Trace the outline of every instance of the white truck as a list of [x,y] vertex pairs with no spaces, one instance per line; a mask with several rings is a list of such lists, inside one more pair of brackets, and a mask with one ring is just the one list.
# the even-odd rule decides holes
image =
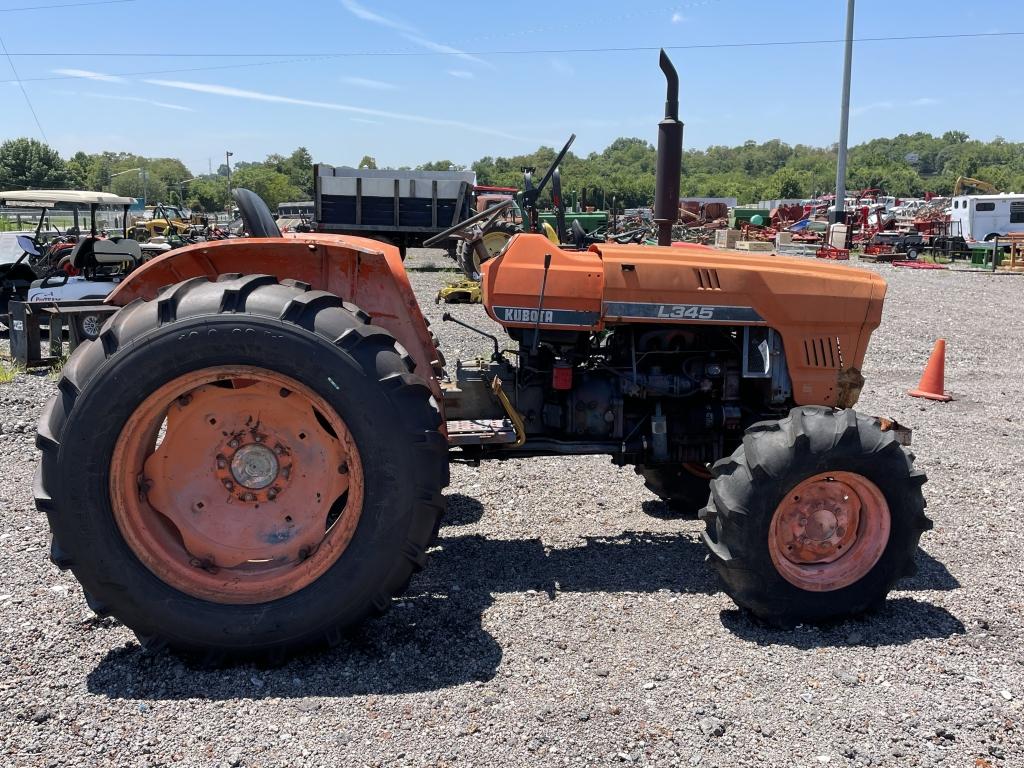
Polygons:
[[1004,194],[970,195],[953,197],[949,210],[951,224],[959,222],[962,235],[967,242],[990,241],[997,237],[1015,233],[1024,233],[1024,194]]

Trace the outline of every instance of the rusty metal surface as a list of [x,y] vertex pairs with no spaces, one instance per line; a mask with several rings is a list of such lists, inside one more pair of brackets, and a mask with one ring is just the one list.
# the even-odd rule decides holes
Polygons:
[[780,575],[793,585],[805,590],[819,592],[841,589],[862,579],[877,563],[888,544],[891,522],[888,504],[878,487],[862,475],[849,472],[826,472],[808,478],[792,489],[777,507],[770,524],[768,546],[772,561]]
[[336,561],[351,540],[362,509],[363,475],[358,449],[342,420],[321,397],[296,381],[271,371],[244,366],[198,370],[173,380],[150,395],[129,419],[118,439],[112,459],[110,484],[115,520],[138,559],[166,583],[190,595],[221,603],[257,603],[288,595],[315,581]]

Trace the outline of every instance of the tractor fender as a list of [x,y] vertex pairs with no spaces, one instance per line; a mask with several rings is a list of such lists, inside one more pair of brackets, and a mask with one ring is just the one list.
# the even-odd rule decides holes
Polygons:
[[160,288],[195,277],[206,277],[214,281],[221,273],[268,274],[281,280],[291,279],[310,284],[313,289],[327,291],[355,305],[369,315],[372,323],[390,332],[413,359],[416,373],[428,383],[439,405],[443,407],[438,377],[441,367],[428,325],[419,307],[396,247],[360,237],[312,233],[290,233],[281,238],[240,238],[196,243],[156,257],[135,270],[107,297],[106,303],[121,307],[137,299],[154,300]]

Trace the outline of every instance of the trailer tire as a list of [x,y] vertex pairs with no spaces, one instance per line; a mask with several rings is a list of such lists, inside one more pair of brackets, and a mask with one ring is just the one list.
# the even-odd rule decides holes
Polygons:
[[692,519],[696,518],[699,510],[708,503],[710,491],[710,477],[704,476],[693,468],[636,465],[634,469],[638,475],[643,477],[645,486],[668,506],[675,516]]
[[912,247],[907,250],[906,255],[907,260],[916,261],[918,258],[919,253],[917,248]]
[[[878,608],[898,580],[915,572],[914,558],[922,532],[931,528],[921,490],[926,474],[913,468],[914,455],[898,444],[892,432],[882,432],[876,421],[849,410],[834,411],[818,407],[798,407],[782,420],[755,424],[747,430],[742,444],[731,456],[714,463],[710,504],[699,513],[707,528],[702,535],[712,562],[733,602],[763,621],[778,627],[841,619]],[[832,533],[839,537],[837,545],[823,538],[821,519],[831,519]],[[816,548],[805,558],[801,550],[808,546]],[[850,530],[844,531],[841,520],[850,521]],[[857,504],[856,525],[850,510]]]
[[[113,615],[130,628],[150,651],[169,648],[209,666],[236,660],[276,661],[302,648],[337,644],[345,631],[370,615],[386,611],[424,562],[444,509],[442,487],[448,483],[447,453],[438,406],[425,382],[412,373],[412,361],[395,339],[357,308],[324,291],[310,291],[307,285],[266,275],[224,275],[215,283],[199,277],[162,289],[154,300],[133,302],[105,321],[99,340],[82,344],[64,366],[58,389],[41,416],[36,441],[42,455],[34,486],[37,507],[47,515],[52,534],[51,560],[80,580],[90,607],[100,615]],[[135,528],[125,526],[123,484],[132,482],[120,446],[133,440],[128,428],[152,399],[179,380],[230,368],[237,372],[194,390],[197,405],[214,390],[246,393],[251,370],[272,380],[295,382],[296,390],[268,389],[290,404],[307,395],[319,404],[301,420],[312,425],[308,441],[283,454],[296,468],[276,504],[310,508],[309,495],[286,497],[300,483],[348,483],[324,518],[322,505],[311,514],[313,535],[322,537],[311,550],[300,550],[278,593],[238,599],[237,584],[253,577],[246,572],[277,574],[278,562],[251,558],[235,566],[186,561],[193,569],[155,563]],[[299,459],[321,452],[322,435],[334,436],[333,446],[356,446],[336,474],[316,473]],[[261,413],[251,430],[273,430],[270,397],[257,392],[254,408]],[[167,405],[161,446],[171,441],[172,408],[184,409],[194,400],[191,392]],[[150,507],[153,483],[140,475],[137,507]],[[338,519],[346,519],[344,546],[328,543]],[[264,502],[264,511],[240,510],[253,515],[281,515],[286,507]],[[348,519],[350,493],[362,501]],[[223,411],[191,411],[203,421]],[[257,539],[283,546],[287,536]],[[208,511],[220,513],[221,500],[217,494]],[[177,524],[164,506],[160,522]],[[193,452],[206,457],[206,445],[199,441]],[[110,467],[120,454],[121,476]],[[359,471],[359,480],[336,480]]]

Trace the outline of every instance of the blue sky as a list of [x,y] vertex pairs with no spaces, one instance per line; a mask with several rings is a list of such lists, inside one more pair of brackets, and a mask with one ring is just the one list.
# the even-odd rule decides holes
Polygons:
[[[466,163],[484,155],[510,155],[560,143],[575,131],[577,154],[601,149],[619,135],[653,139],[665,96],[656,51],[567,52],[563,49],[671,46],[842,38],[846,2],[835,0],[783,4],[759,0],[684,0],[680,2],[412,2],[408,0],[324,0],[313,2],[120,0],[77,7],[16,9],[88,0],[0,0],[0,33],[32,101],[48,141],[61,152],[114,150],[181,157],[196,174],[218,165],[229,148],[237,160],[254,160],[304,144],[318,161],[352,165],[367,153],[384,165],[412,165],[441,158]],[[965,130],[974,138],[1024,140],[1024,86],[1019,74],[1022,37],[859,43],[855,46],[850,143],[901,132]],[[841,44],[670,50],[681,77],[681,109],[687,148],[778,138],[789,143],[831,144],[837,136],[842,50]],[[855,33],[859,37],[1024,31],[1024,4],[1013,0],[858,0]],[[0,60],[0,138],[40,135],[4,57]],[[315,57],[345,53],[397,53],[415,55]],[[148,56],[110,56],[112,50]]]

